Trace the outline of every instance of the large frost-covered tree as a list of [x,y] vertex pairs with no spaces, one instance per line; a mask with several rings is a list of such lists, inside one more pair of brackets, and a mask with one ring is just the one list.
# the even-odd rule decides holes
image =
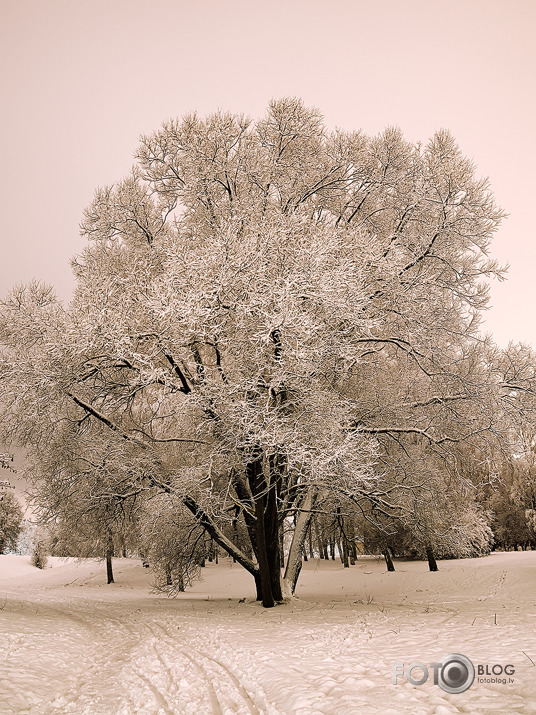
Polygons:
[[[320,113],[295,99],[272,101],[264,118],[257,122],[221,112],[203,119],[193,114],[142,139],[133,170],[123,181],[97,191],[81,225],[88,247],[72,262],[78,285],[71,305],[65,309],[48,289],[35,285],[16,289],[4,303],[0,323],[2,346],[0,385],[6,435],[42,454],[67,423],[74,437],[101,435],[130,450],[131,472],[121,478],[117,495],[146,491],[170,493],[192,512],[213,539],[253,575],[265,607],[293,590],[299,571],[303,543],[314,507],[331,492],[391,510],[398,494],[418,485],[406,475],[386,489],[382,473],[399,474],[388,456],[388,444],[416,440],[445,459],[445,469],[456,472],[456,446],[469,441],[476,454],[494,433],[501,386],[487,356],[489,345],[478,337],[479,314],[488,301],[483,279],[500,272],[487,255],[491,238],[502,217],[488,189],[446,131],[439,131],[426,146],[411,144],[394,128],[372,138],[360,132],[326,131]],[[250,536],[251,554],[237,545],[228,526],[238,517]],[[281,528],[286,519],[293,535],[282,584]]]

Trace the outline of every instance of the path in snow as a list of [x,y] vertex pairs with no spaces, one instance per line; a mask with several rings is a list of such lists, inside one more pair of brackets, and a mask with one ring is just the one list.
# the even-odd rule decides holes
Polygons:
[[[0,713],[153,714],[266,713],[327,714],[332,713],[435,714],[462,713],[536,713],[536,593],[536,552],[491,555],[488,559],[442,562],[438,574],[430,574],[423,563],[398,563],[395,574],[387,574],[381,561],[366,558],[347,571],[335,563],[309,562],[304,568],[295,602],[266,610],[253,601],[250,577],[227,561],[204,570],[204,580],[176,600],[149,593],[147,572],[135,560],[116,560],[116,584],[105,586],[103,563],[53,560],[54,567],[41,573],[24,562],[24,557],[0,557]],[[516,669],[513,685],[476,683],[463,694],[448,695],[430,680],[418,688],[407,682],[391,683],[394,662],[429,664],[452,652],[462,652],[476,664],[512,663]]]

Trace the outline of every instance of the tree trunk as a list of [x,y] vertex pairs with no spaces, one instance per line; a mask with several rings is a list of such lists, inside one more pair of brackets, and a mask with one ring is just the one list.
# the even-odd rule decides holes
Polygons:
[[107,584],[114,583],[112,564],[112,558],[114,553],[113,536],[111,532],[109,532],[106,547],[105,553],[107,576]]
[[311,518],[308,529],[308,537],[307,542],[308,540],[309,555],[311,559],[314,559],[315,557],[313,538],[313,533],[312,524],[313,518]]
[[299,512],[296,520],[296,524],[290,548],[283,580],[283,596],[288,597],[294,594],[298,578],[302,565],[302,553],[309,523],[312,516],[312,509],[317,497],[316,489],[309,488],[306,492],[299,506]]
[[318,549],[320,559],[327,559],[327,549],[326,542],[320,529],[318,524],[318,520],[313,516],[312,522]]
[[269,608],[274,606],[275,602],[272,590],[272,582],[265,539],[264,518],[264,498],[260,497],[257,499],[255,512],[258,524],[257,533],[257,538],[259,554],[259,565],[262,594],[262,602],[264,607]]
[[345,568],[349,568],[348,547],[346,534],[345,527],[344,518],[341,513],[341,509],[339,505],[337,508],[337,522],[339,527],[339,531],[340,537],[338,542],[341,561],[344,567]]
[[255,575],[256,601],[262,602],[263,598],[262,593],[262,586],[261,581],[260,572]]
[[253,460],[246,465],[246,473],[255,501],[256,538],[258,554],[257,555],[259,565],[262,596],[262,603],[265,608],[273,607],[275,604],[274,596],[272,590],[272,578],[267,548],[265,517],[265,504],[266,498],[264,492],[266,486],[263,471],[262,454],[259,449]]
[[267,557],[269,566],[272,592],[275,601],[283,601],[281,581],[280,538],[280,533],[277,506],[277,492],[278,478],[276,465],[272,465],[269,489],[265,499],[265,511],[264,526],[266,537],[266,543]]
[[429,568],[430,572],[434,572],[438,571],[438,567],[436,561],[433,550],[431,546],[432,545],[426,545],[426,555],[428,560]]
[[342,535],[340,548],[341,550],[341,560],[343,564],[344,568],[349,568],[349,560],[348,549],[346,539]]
[[395,569],[388,547],[385,547],[382,552],[382,554],[384,557],[386,564],[388,572],[392,572],[396,570]]

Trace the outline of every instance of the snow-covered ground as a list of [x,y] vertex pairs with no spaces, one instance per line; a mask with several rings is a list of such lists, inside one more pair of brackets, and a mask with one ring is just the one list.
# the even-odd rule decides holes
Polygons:
[[[251,713],[342,714],[361,713],[444,715],[449,713],[488,714],[536,713],[536,552],[497,553],[485,558],[440,562],[440,572],[430,574],[424,562],[396,562],[397,572],[387,574],[383,561],[367,556],[345,571],[338,562],[310,561],[304,565],[295,601],[266,610],[254,601],[252,577],[226,559],[203,570],[203,580],[173,600],[150,590],[151,575],[137,560],[115,559],[116,584],[106,585],[103,562],[54,559],[44,572],[31,567],[28,556],[0,556],[0,713],[168,714]],[[503,682],[476,682],[463,693],[449,694],[433,683],[433,670],[424,685],[414,686],[401,676],[393,685],[394,663],[428,665],[453,652],[468,656],[476,667],[512,665],[516,671]],[[415,680],[423,674],[420,669],[412,671]]]

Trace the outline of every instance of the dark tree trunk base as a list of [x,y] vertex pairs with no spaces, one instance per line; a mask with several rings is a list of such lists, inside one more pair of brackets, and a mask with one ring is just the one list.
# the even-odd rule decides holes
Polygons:
[[438,568],[436,560],[433,551],[432,547],[428,546],[426,548],[426,555],[428,560],[429,570],[432,572],[437,572]]
[[388,549],[386,548],[382,553],[384,557],[386,564],[388,573],[389,572],[393,572],[395,571],[395,567]]
[[106,561],[107,579],[107,584],[114,583],[113,571],[112,566],[112,556],[108,551],[106,554]]

